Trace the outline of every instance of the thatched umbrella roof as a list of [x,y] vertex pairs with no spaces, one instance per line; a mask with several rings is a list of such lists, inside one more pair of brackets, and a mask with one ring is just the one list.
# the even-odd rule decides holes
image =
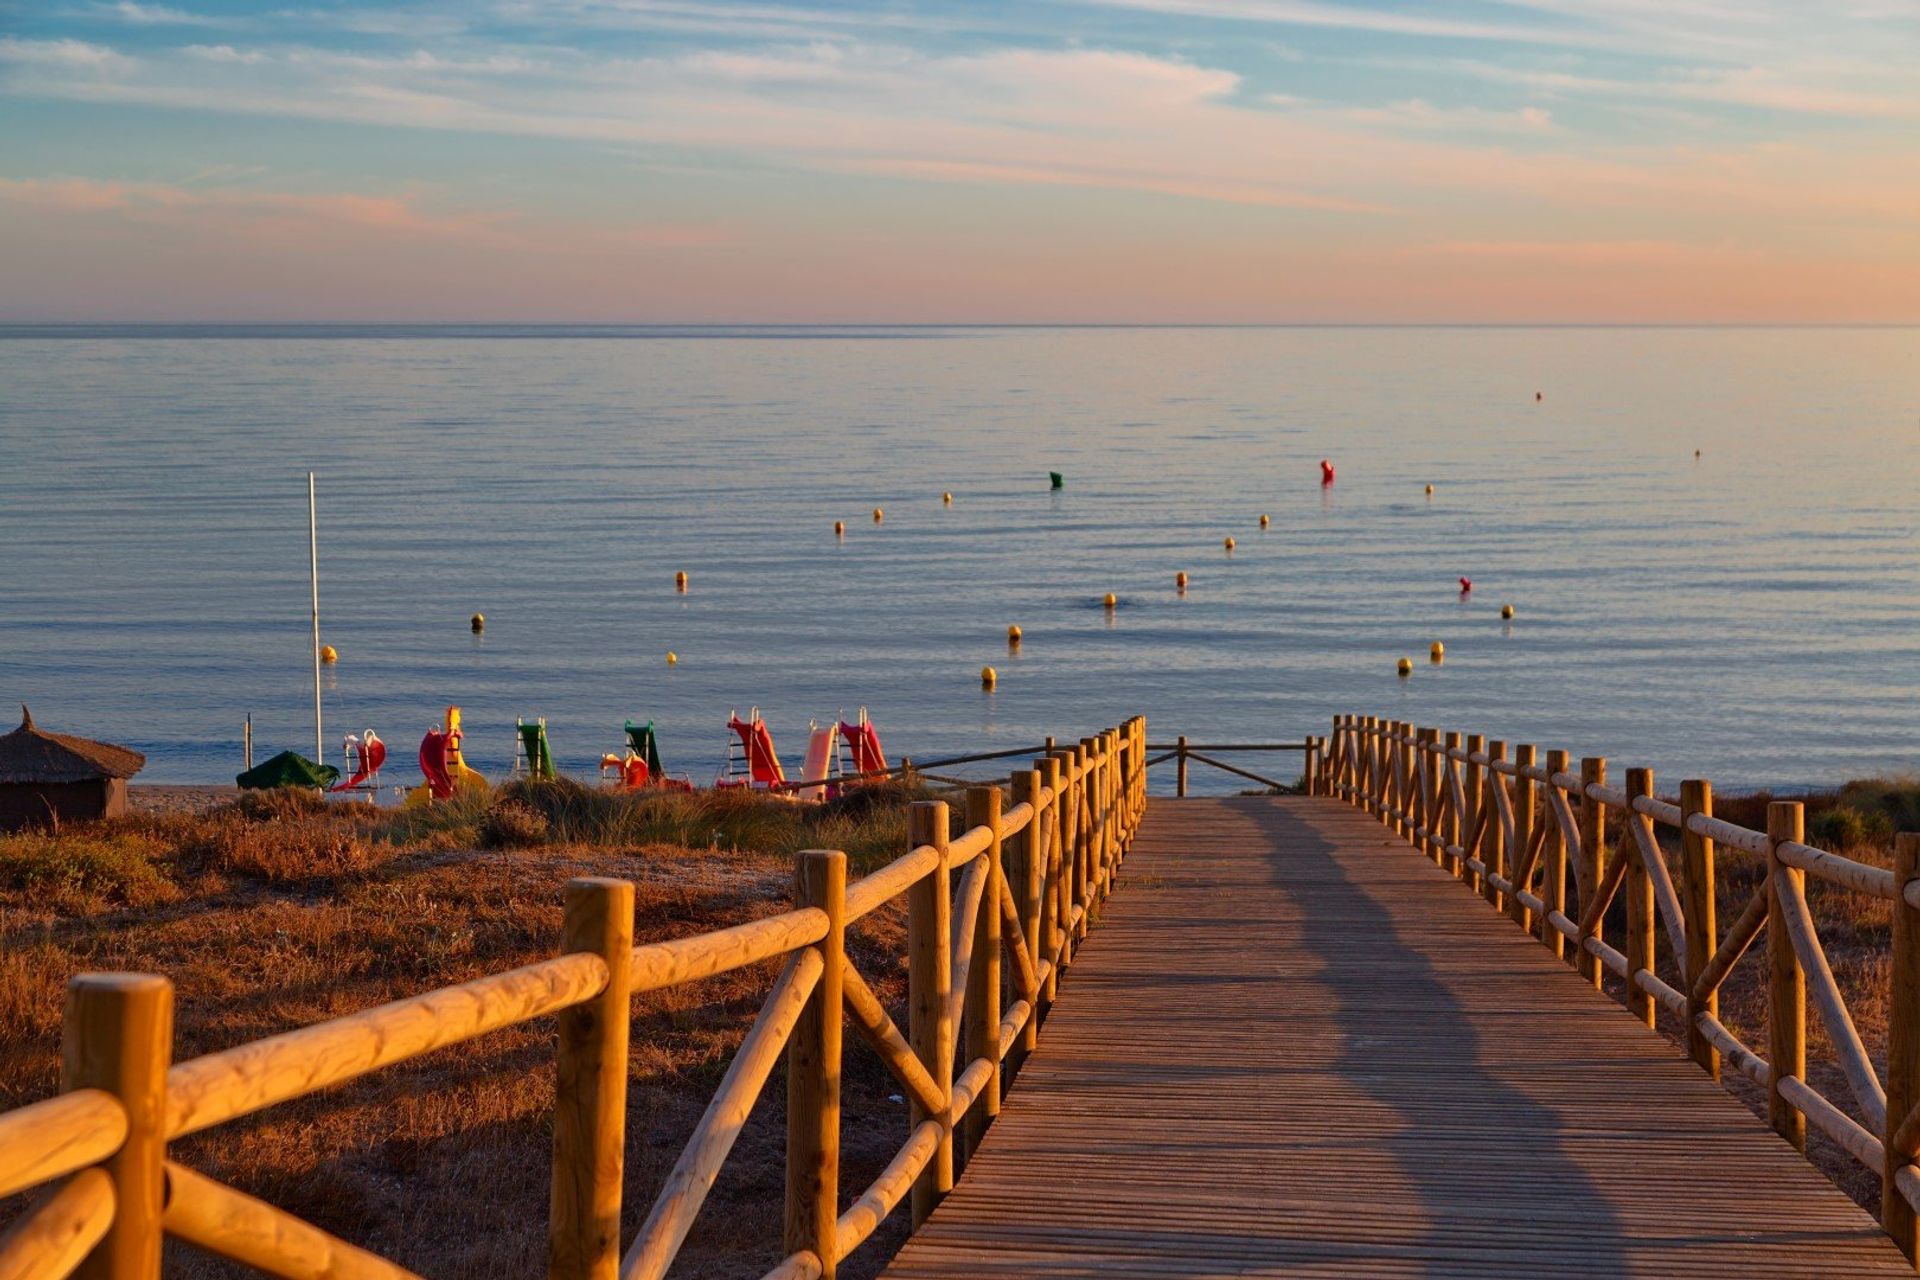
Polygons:
[[27,708],[23,705],[23,719],[19,728],[0,737],[0,783],[72,783],[104,778],[129,778],[144,766],[145,755],[130,749],[73,736],[43,732],[36,727]]

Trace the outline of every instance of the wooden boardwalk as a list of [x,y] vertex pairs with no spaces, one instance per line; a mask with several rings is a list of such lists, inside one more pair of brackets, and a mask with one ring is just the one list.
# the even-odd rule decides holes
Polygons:
[[1154,800],[1102,924],[1079,953],[1036,1051],[959,1184],[885,1272],[897,1277],[1264,1275],[1337,1276],[1912,1276],[1912,1270],[1874,1220],[1690,1062],[1448,875],[1362,813],[1330,799]]

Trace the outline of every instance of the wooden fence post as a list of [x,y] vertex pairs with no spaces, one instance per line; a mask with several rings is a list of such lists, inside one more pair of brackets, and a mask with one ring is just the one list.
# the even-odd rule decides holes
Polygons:
[[1347,762],[1348,758],[1348,715],[1336,715],[1332,721],[1331,752],[1329,775],[1329,793],[1335,797],[1352,802],[1348,790]]
[[[1604,806],[1586,793],[1586,787],[1606,785],[1607,761],[1605,757],[1583,757],[1581,761],[1582,790],[1577,814],[1580,843],[1578,879],[1582,889],[1581,912],[1584,917],[1590,896],[1597,893],[1606,867],[1605,822]],[[1598,957],[1581,947],[1575,956],[1579,972],[1598,988],[1603,988],[1605,971]],[[1591,936],[1604,942],[1604,919],[1594,921]]]
[[[909,1040],[943,1099],[951,1100],[954,1036],[947,1014],[951,987],[952,898],[948,849],[949,817],[945,801],[915,802],[909,809],[909,847],[931,845],[938,853],[937,867],[908,891]],[[909,1131],[928,1118],[940,1119],[943,1129],[932,1158],[915,1182],[912,1193],[911,1223],[916,1230],[953,1185],[952,1134],[944,1113],[932,1118],[915,1102],[910,1108]]]
[[1102,868],[1100,880],[1102,898],[1111,892],[1114,871],[1118,858],[1121,815],[1119,801],[1119,767],[1121,756],[1118,731],[1109,729],[1101,736],[1106,756],[1101,772],[1102,786],[1101,852]]
[[552,1280],[616,1280],[619,1268],[631,1004],[630,970],[633,941],[635,887],[623,879],[583,878],[571,879],[564,888],[563,952],[596,954],[607,964],[608,983],[596,997],[559,1013],[549,1233],[549,1274]]
[[842,851],[805,850],[796,859],[795,905],[820,908],[828,917],[828,931],[817,947],[823,962],[821,976],[791,1034],[788,1049],[788,1101],[785,1242],[787,1252],[810,1251],[819,1259],[821,1280],[835,1280],[838,1248],[837,1223],[838,1214],[847,860]]
[[[1469,734],[1466,739],[1466,748],[1469,758],[1464,768],[1463,791],[1465,810],[1461,819],[1463,860],[1479,857],[1478,846],[1468,847],[1468,841],[1477,826],[1481,809],[1485,801],[1485,767],[1473,757],[1484,755],[1486,748],[1486,738],[1480,734]],[[1463,867],[1463,874],[1470,889],[1483,896],[1486,892],[1482,878],[1479,874]]]
[[1310,736],[1305,739],[1306,747],[1303,768],[1303,781],[1306,794],[1311,797],[1320,794],[1319,779],[1319,753],[1316,739]]
[[1041,857],[1043,907],[1041,927],[1042,950],[1035,963],[1052,959],[1058,949],[1063,959],[1049,971],[1043,982],[1042,997],[1050,1008],[1057,994],[1058,969],[1064,962],[1065,950],[1061,942],[1063,926],[1061,880],[1063,876],[1062,814],[1066,805],[1062,790],[1060,759],[1053,754],[1034,762],[1052,796],[1045,814],[1046,828],[1037,850]]
[[1408,820],[1414,805],[1407,784],[1407,764],[1411,764],[1411,753],[1407,748],[1407,721],[1397,720],[1386,727],[1386,758],[1388,765],[1386,772],[1386,819],[1390,831],[1405,841],[1413,840],[1413,823]]
[[[1010,786],[1015,804],[1029,803],[1035,811],[1026,829],[1016,837],[1008,857],[1006,872],[1021,923],[1022,937],[1037,970],[1046,953],[1042,949],[1044,826],[1047,815],[1040,802],[1044,775],[1036,768],[1013,773]],[[1036,1044],[1042,1013],[1041,993],[1036,993],[1030,1014],[1008,1061],[1016,1073]]]
[[[1530,883],[1522,883],[1521,870],[1534,835],[1537,794],[1537,783],[1525,771],[1537,765],[1537,748],[1535,744],[1522,743],[1515,746],[1514,759],[1516,770],[1512,792],[1514,827],[1513,847],[1507,855],[1515,890],[1509,903],[1509,915],[1524,931],[1532,933],[1534,924],[1532,911],[1520,902],[1519,895],[1531,888]],[[1530,882],[1532,874],[1530,870],[1525,878]]]
[[1768,1092],[1768,1117],[1773,1129],[1799,1150],[1805,1152],[1806,1132],[1805,1116],[1780,1094],[1780,1082],[1788,1076],[1804,1079],[1806,1071],[1805,1044],[1805,977],[1786,922],[1786,893],[1804,893],[1804,872],[1780,862],[1774,846],[1785,841],[1801,842],[1803,835],[1803,810],[1798,802],[1771,802],[1768,807],[1768,914],[1767,931],[1769,1023],[1769,1055],[1773,1077]]
[[1434,728],[1423,728],[1417,731],[1416,764],[1416,787],[1419,819],[1416,829],[1426,833],[1417,837],[1417,844],[1424,855],[1437,861],[1438,819],[1441,792],[1439,788],[1440,776],[1435,752],[1440,732]]
[[[1653,971],[1655,962],[1655,934],[1657,925],[1652,878],[1640,856],[1627,854],[1628,864],[1620,891],[1625,904],[1626,924],[1625,951],[1627,962],[1627,1004],[1632,1013],[1650,1028],[1656,1025],[1656,1006],[1652,996],[1635,979],[1641,969]],[[1645,768],[1630,768],[1625,771],[1625,792],[1630,813],[1622,820],[1630,824],[1635,818],[1631,811],[1633,800],[1653,795],[1653,771]]]
[[1487,742],[1486,752],[1489,762],[1483,777],[1484,790],[1481,805],[1487,817],[1480,855],[1490,877],[1483,886],[1486,899],[1498,910],[1505,911],[1506,895],[1493,884],[1491,876],[1505,877],[1507,871],[1504,829],[1499,820],[1499,807],[1494,796],[1494,789],[1505,786],[1501,772],[1495,766],[1495,762],[1505,762],[1506,742],[1498,740]]
[[997,785],[968,788],[966,827],[986,826],[992,832],[985,857],[985,884],[975,925],[964,1000],[966,1040],[964,1060],[969,1063],[984,1058],[990,1062],[988,1078],[965,1119],[963,1129],[965,1157],[970,1160],[990,1122],[999,1115],[1001,1099],[1001,1060],[999,1035],[1002,1010],[1001,898],[1003,889],[1002,793]]
[[1454,766],[1451,753],[1461,748],[1462,736],[1458,731],[1447,731],[1442,738],[1442,770],[1435,783],[1447,793],[1448,801],[1439,835],[1441,865],[1448,868],[1457,878],[1464,874],[1460,865],[1447,855],[1447,847],[1459,845],[1463,837],[1463,815],[1451,802],[1452,791],[1450,780]]
[[1911,1110],[1920,1100],[1920,914],[1905,900],[1905,889],[1920,877],[1920,834],[1902,833],[1896,837],[1894,856],[1893,946],[1888,1057],[1886,1127],[1881,1135],[1887,1155],[1883,1176],[1882,1219],[1885,1229],[1910,1260],[1920,1258],[1920,1231],[1913,1208],[1898,1184],[1897,1173],[1914,1161],[1894,1155],[1893,1136]]
[[[1686,918],[1685,989],[1690,993],[1717,948],[1715,842],[1690,830],[1691,819],[1696,815],[1712,818],[1714,809],[1711,783],[1703,779],[1688,779],[1681,783],[1683,908]],[[1721,1077],[1720,1052],[1697,1027],[1697,1017],[1702,1011],[1718,1017],[1718,991],[1697,1002],[1690,998],[1687,1010],[1687,1038],[1690,1057],[1717,1082]]]
[[1097,900],[1098,886],[1099,795],[1098,742],[1098,738],[1082,738],[1076,759],[1085,771],[1080,791],[1082,807],[1078,841],[1080,862],[1079,903],[1083,909],[1077,937],[1084,938],[1091,927],[1093,908]]
[[173,1035],[173,985],[161,976],[126,973],[88,973],[75,976],[68,985],[63,1036],[62,1091],[97,1088],[115,1096],[127,1114],[127,1136],[118,1151],[103,1163],[115,1191],[115,1213],[106,1235],[73,1274],[86,1280],[159,1280],[164,1196],[166,1077],[171,1062]]
[[1184,798],[1188,795],[1189,767],[1187,748],[1188,740],[1187,735],[1179,735],[1176,740],[1176,798]]
[[1545,843],[1542,853],[1543,878],[1541,895],[1549,917],[1543,921],[1542,938],[1556,957],[1564,960],[1566,937],[1551,922],[1551,913],[1557,911],[1565,915],[1567,904],[1566,880],[1567,870],[1567,848],[1563,831],[1553,811],[1554,777],[1568,771],[1570,763],[1568,752],[1551,748],[1546,755],[1547,788],[1542,794],[1546,804],[1539,820],[1546,825]]

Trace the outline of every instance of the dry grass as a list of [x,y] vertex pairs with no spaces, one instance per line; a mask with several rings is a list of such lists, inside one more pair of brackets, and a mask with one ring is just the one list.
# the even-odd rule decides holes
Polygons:
[[[189,1057],[553,955],[561,927],[560,888],[575,874],[622,876],[638,885],[638,935],[645,941],[721,927],[764,914],[788,897],[793,850],[843,846],[865,868],[904,849],[905,801],[926,794],[909,786],[811,809],[743,796],[618,797],[567,784],[546,784],[401,814],[289,798],[247,799],[206,812],[141,816],[58,834],[0,837],[0,1107],[18,1106],[56,1090],[63,984],[79,970],[164,972],[177,984],[176,1056]],[[422,1272],[440,1276],[529,1275],[544,1270],[555,1028],[543,1019],[275,1108],[175,1144],[175,1157]],[[636,1000],[629,1102],[627,1237],[690,1133],[776,973],[773,963]],[[690,1276],[757,1274],[779,1260],[785,1092],[775,1080],[742,1136],[675,1271]],[[906,1108],[878,1062],[849,1040],[843,1182],[851,1194],[874,1177],[906,1136]],[[850,939],[858,966],[896,1009],[904,992],[902,916],[897,905],[859,922]],[[243,1274],[218,1260],[171,1243],[167,1274],[200,1277]],[[870,1274],[905,1233],[891,1221],[848,1274]],[[0,1205],[5,1220],[25,1201]]]

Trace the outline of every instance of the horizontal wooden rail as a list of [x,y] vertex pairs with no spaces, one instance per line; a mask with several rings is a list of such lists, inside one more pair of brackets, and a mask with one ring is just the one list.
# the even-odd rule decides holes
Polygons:
[[[1717,1078],[1724,1062],[1768,1089],[1770,1123],[1784,1138],[1803,1148],[1809,1123],[1882,1177],[1882,1223],[1911,1259],[1920,1253],[1920,1177],[1913,1163],[1920,1146],[1920,834],[1900,835],[1893,870],[1871,866],[1803,843],[1799,804],[1772,803],[1768,831],[1754,831],[1713,816],[1712,787],[1701,779],[1683,783],[1679,804],[1654,796],[1651,771],[1627,769],[1623,785],[1608,785],[1606,759],[1587,756],[1575,771],[1567,754],[1518,746],[1509,759],[1505,744],[1371,717],[1337,716],[1316,786],[1361,808],[1497,902],[1559,955],[1570,945],[1576,967],[1596,983],[1604,971],[1620,978],[1628,1005],[1653,1028],[1660,1010],[1677,1020],[1692,1058]],[[1890,1042],[1884,1083],[1855,1026],[1819,938],[1803,883],[1808,875],[1840,888],[1894,904]],[[1718,1019],[1718,992],[1730,972],[1764,934],[1767,949],[1768,1043],[1764,1057],[1743,1043]],[[1723,937],[1717,923],[1716,847],[1733,848],[1766,860],[1766,879]],[[1807,1080],[1804,1005],[1810,995],[1860,1118],[1819,1093]],[[1602,938],[1610,907],[1625,902],[1626,933],[1619,947]],[[1664,931],[1677,984],[1656,973],[1656,936]],[[1657,832],[1670,830],[1681,845],[1677,877]]]
[[117,1099],[100,1089],[79,1089],[0,1115],[0,1196],[6,1196],[93,1164],[118,1151],[128,1132],[127,1114]]
[[[110,1280],[151,1273],[163,1231],[273,1275],[398,1280],[412,1273],[293,1216],[164,1158],[165,1142],[509,1026],[557,1014],[561,1024],[549,1275],[560,1280],[664,1275],[782,1054],[788,1063],[787,1255],[773,1275],[832,1280],[841,1261],[911,1194],[918,1220],[951,1182],[956,1137],[975,1144],[1038,1031],[1098,905],[1109,892],[1147,806],[1145,721],[1139,717],[1068,747],[989,752],[929,762],[935,766],[1034,755],[1007,783],[970,789],[967,830],[949,840],[945,802],[914,805],[917,839],[893,862],[848,885],[843,853],[813,850],[799,855],[801,891],[792,909],[696,936],[632,945],[632,888],[611,880],[569,882],[564,954],[179,1063],[169,1069],[171,986],[157,979],[96,974],[69,1008],[69,1092],[0,1116],[0,1196],[74,1175],[14,1222],[0,1242],[0,1276],[61,1276],[90,1256]],[[634,993],[673,987],[781,958],[785,966],[624,1259],[619,1242],[628,1046],[618,1011]],[[841,1036],[846,1019],[900,1082],[915,1111],[903,1146],[873,1185],[837,1214]],[[903,1032],[845,954],[846,925],[906,895],[909,910],[911,1032]]]
[[1217,753],[1301,752],[1305,754],[1305,788],[1309,794],[1328,794],[1323,785],[1326,773],[1326,739],[1311,737],[1295,742],[1239,743],[1195,743],[1182,736],[1171,742],[1144,744],[1144,751],[1165,753],[1145,760],[1145,767],[1150,768],[1170,760],[1176,764],[1175,796],[1184,797],[1188,794],[1189,762],[1197,762],[1220,771],[1252,781],[1274,790],[1287,790],[1287,784],[1244,768],[1210,757]]

